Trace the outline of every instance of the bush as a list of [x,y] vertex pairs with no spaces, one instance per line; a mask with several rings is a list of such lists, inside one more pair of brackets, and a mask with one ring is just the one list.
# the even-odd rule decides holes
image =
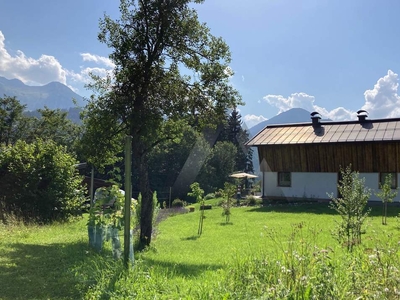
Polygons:
[[58,146],[52,141],[43,141],[39,139],[30,144],[23,141],[17,141],[14,146],[0,146],[0,189],[2,192],[2,197],[0,200],[6,212],[15,214],[23,220],[28,221],[36,220],[41,223],[45,223],[56,220],[65,220],[72,216],[80,214],[84,198],[83,190],[81,185],[82,179],[74,166],[77,162],[74,157],[67,153],[64,147]]
[[217,190],[214,194],[215,198],[222,198],[223,197],[223,193],[220,189],[218,192]]
[[178,198],[176,199],[174,199],[171,206],[174,207],[184,207],[186,203],[184,203],[186,202]]
[[263,204],[262,203],[262,199],[252,196],[247,196],[245,200],[245,205],[250,206],[254,206]]
[[204,200],[208,200],[213,199],[215,198],[215,194],[214,193],[211,193],[207,194],[204,198]]

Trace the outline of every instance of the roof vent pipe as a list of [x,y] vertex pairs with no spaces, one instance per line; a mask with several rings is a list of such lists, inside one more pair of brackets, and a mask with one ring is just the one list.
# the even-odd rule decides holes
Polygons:
[[315,129],[316,128],[321,126],[320,121],[321,118],[318,112],[312,112],[311,115],[312,125]]
[[362,123],[366,122],[366,118],[368,117],[368,112],[365,110],[358,110],[357,113],[358,120],[361,124]]

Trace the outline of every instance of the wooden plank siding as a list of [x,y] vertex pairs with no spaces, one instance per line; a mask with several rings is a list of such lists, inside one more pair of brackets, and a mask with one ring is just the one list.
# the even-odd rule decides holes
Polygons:
[[265,159],[271,171],[276,172],[338,172],[341,167],[345,167],[351,164],[353,170],[361,172],[400,172],[400,142],[357,142],[305,144],[288,144],[284,145],[280,144],[274,145],[258,146],[259,156],[260,162]]

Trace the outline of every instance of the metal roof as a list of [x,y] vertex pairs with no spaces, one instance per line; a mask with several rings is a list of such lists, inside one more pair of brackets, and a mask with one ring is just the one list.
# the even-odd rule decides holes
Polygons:
[[328,122],[319,121],[318,126],[314,127],[311,122],[309,123],[285,124],[281,125],[268,125],[250,140],[245,144],[249,146],[296,144],[326,143],[347,142],[365,142],[388,141],[400,141],[400,118],[394,118],[390,119],[380,119],[360,121]]

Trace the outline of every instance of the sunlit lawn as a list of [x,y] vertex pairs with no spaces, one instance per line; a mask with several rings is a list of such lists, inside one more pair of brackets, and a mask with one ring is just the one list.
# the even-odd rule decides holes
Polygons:
[[[317,245],[322,248],[329,247],[336,247],[338,243],[332,236],[331,232],[335,226],[335,220],[339,219],[338,215],[325,204],[306,204],[302,205],[288,205],[264,207],[233,207],[230,222],[225,224],[225,219],[222,215],[222,208],[216,207],[205,212],[206,216],[203,227],[203,234],[199,237],[197,233],[199,218],[198,206],[195,212],[182,215],[177,215],[166,220],[159,224],[158,228],[159,232],[153,246],[154,251],[145,252],[144,258],[163,268],[173,269],[177,276],[196,275],[207,269],[214,270],[222,267],[237,255],[244,255],[260,250],[270,249],[271,255],[281,247],[296,226],[302,226],[304,238],[315,239]],[[399,213],[400,207],[391,207],[387,226],[381,225],[381,206],[372,206],[371,216],[366,221],[366,233],[363,237],[366,247],[371,246],[370,236],[379,236],[383,231],[393,233],[399,237],[400,232],[397,228],[399,224],[395,216]],[[273,238],[278,238],[278,242]]]
[[[338,217],[326,204],[304,204],[261,207],[233,207],[230,222],[226,223],[222,214],[222,208],[215,206],[210,210],[205,211],[203,234],[198,237],[197,232],[200,212],[197,204],[195,212],[175,215],[161,222],[157,227],[157,234],[149,251],[142,254],[136,253],[136,257],[144,260],[147,265],[152,265],[155,269],[168,274],[166,279],[172,282],[176,280],[195,281],[199,277],[223,268],[235,258],[257,252],[261,249],[270,251],[272,255],[281,248],[295,227],[302,226],[304,238],[315,239],[319,247],[337,247],[337,242],[333,239],[331,232]],[[14,226],[8,227],[0,226],[0,299],[80,299],[89,282],[82,281],[82,277],[75,274],[81,272],[83,266],[97,257],[88,247],[86,223],[85,218],[69,224],[56,224],[49,226]],[[367,232],[363,235],[364,243],[363,247],[371,247],[373,242],[371,236],[379,236],[383,232],[393,234],[395,239],[399,239],[400,233],[396,216],[400,211],[400,207],[389,207],[388,226],[381,225],[381,206],[373,206],[371,216],[367,220]],[[102,255],[110,256],[109,250]]]

